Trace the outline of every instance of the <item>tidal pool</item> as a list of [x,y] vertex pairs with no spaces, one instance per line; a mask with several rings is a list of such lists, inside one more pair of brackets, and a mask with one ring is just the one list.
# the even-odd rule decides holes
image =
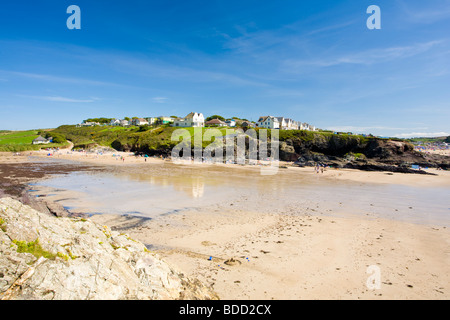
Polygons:
[[116,168],[110,170],[73,172],[68,174],[43,180],[33,185],[34,195],[45,195],[55,201],[59,202],[71,212],[82,212],[90,214],[99,214],[106,213],[151,218],[193,210],[205,210],[218,211],[235,210],[291,214],[358,214],[367,216],[402,220],[409,222],[450,226],[450,200],[448,188],[423,188],[398,185],[392,185],[329,180],[324,176],[311,175],[287,169],[280,170],[276,176],[261,176],[256,168],[233,168],[221,166],[179,166],[171,164],[158,165],[152,164],[144,166],[135,166]]

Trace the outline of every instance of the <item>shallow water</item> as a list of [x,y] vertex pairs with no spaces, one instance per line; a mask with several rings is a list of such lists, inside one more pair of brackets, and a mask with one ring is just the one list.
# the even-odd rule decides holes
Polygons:
[[283,214],[333,214],[348,213],[374,217],[397,219],[409,222],[450,226],[450,201],[448,188],[419,188],[400,185],[387,185],[328,180],[323,176],[309,175],[289,170],[281,170],[276,176],[261,176],[259,170],[210,166],[192,167],[176,166],[171,164],[157,165],[152,164],[97,172],[73,172],[66,175],[44,180],[34,185],[35,194],[57,194],[52,197],[72,212],[83,212],[92,214],[103,213],[136,216],[150,218],[196,210],[226,211],[233,210],[267,212]]

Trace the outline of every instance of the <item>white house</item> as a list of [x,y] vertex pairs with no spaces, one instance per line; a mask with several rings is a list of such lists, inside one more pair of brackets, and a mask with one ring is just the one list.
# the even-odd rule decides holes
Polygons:
[[132,125],[138,126],[143,125],[147,125],[149,124],[148,121],[142,118],[135,118],[133,119],[132,120]]
[[256,127],[262,128],[273,129],[278,129],[280,128],[280,124],[278,120],[278,118],[271,116],[263,116],[265,117],[260,117],[256,124]]
[[97,122],[87,122],[83,121],[79,126],[81,127],[85,127],[98,126],[101,124]]
[[299,128],[300,130],[315,131],[316,131],[316,130],[315,126],[313,126],[307,123],[300,123]]
[[120,121],[120,126],[128,126],[129,125],[129,121],[124,119],[123,119],[121,120]]
[[147,117],[143,119],[147,120],[149,125],[151,125],[155,124],[158,120],[158,118],[154,117]]
[[227,126],[226,122],[222,121],[219,119],[212,119],[212,120],[205,122],[206,126],[215,126],[222,127]]
[[233,119],[229,119],[231,120],[226,120],[225,122],[228,127],[235,127],[236,125],[236,121]]
[[44,138],[41,136],[38,137],[32,141],[33,146],[34,145],[41,144],[46,144],[50,143],[50,140],[48,140]]
[[281,117],[277,117],[278,120],[280,124],[280,129],[287,130],[293,130],[294,128],[294,121],[292,119]]
[[110,121],[110,125],[113,126],[120,126],[120,120],[118,119],[113,119]]
[[291,129],[292,130],[299,130],[299,122],[294,120],[292,120]]
[[192,112],[191,112],[184,118],[179,118],[174,121],[172,125],[174,127],[203,127],[205,126],[205,122],[204,117],[202,113]]
[[287,117],[286,122],[287,126],[286,127],[287,130],[298,130],[298,122],[288,118]]
[[283,117],[276,117],[277,121],[278,119],[279,124],[279,128],[285,130],[287,126],[287,122],[286,121],[287,119]]
[[278,120],[280,125],[280,129],[285,130],[298,130],[299,128],[299,122],[297,121],[295,121],[289,118],[279,117],[277,117]]

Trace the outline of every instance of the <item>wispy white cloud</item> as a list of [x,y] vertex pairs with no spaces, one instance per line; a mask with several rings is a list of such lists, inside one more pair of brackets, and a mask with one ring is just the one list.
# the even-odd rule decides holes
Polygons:
[[285,61],[284,64],[285,70],[294,70],[305,66],[328,67],[346,64],[354,64],[369,65],[391,61],[415,56],[428,51],[434,47],[444,42],[444,40],[436,40],[423,43],[418,43],[413,45],[373,49],[359,52],[346,54],[336,57],[332,56],[318,59],[299,60],[291,59]]
[[358,22],[360,20],[358,19],[353,19],[355,20],[348,21],[341,23],[336,24],[313,30],[307,33],[306,36],[309,36],[325,32],[328,32],[337,30],[345,28]]
[[167,97],[155,97],[151,99],[153,100],[152,101],[156,103],[166,103],[168,99]]
[[94,102],[97,100],[95,99],[76,99],[63,97],[53,96],[48,96],[44,97],[40,97],[44,100],[59,102],[81,103],[89,103]]
[[420,8],[415,5],[410,1],[406,2],[401,0],[396,0],[403,14],[400,16],[404,19],[410,22],[420,24],[428,24],[437,22],[441,20],[450,19],[450,2],[446,0],[440,1],[436,4],[435,2],[431,9],[428,2],[418,2],[422,5]]
[[278,29],[266,30],[260,30],[248,31],[245,27],[239,26],[234,27],[241,33],[237,36],[233,37],[225,33],[217,33],[225,39],[224,48],[231,50],[235,53],[242,53],[253,56],[260,56],[271,52],[280,53],[280,49],[284,49],[285,53],[292,52],[298,52],[298,49],[308,49],[311,40],[319,34],[335,32],[348,27],[358,22],[360,19],[353,19],[310,30],[308,23],[304,21],[298,21],[294,23],[282,26]]
[[18,95],[18,96],[35,99],[48,101],[55,102],[59,102],[78,103],[91,103],[96,101],[100,99],[96,98],[84,99],[76,99],[58,96],[36,96],[22,95]]
[[306,95],[305,94],[302,90],[298,89],[287,89],[275,87],[274,87],[264,91],[263,95],[265,96],[272,97],[303,97]]
[[126,87],[130,86],[126,85],[110,82],[94,80],[81,78],[61,76],[57,75],[24,72],[16,71],[0,70],[0,74],[6,74],[17,77],[24,78],[39,80],[52,82],[67,83],[82,85],[99,86],[107,86]]
[[194,61],[199,61],[199,63],[194,63],[190,62],[188,66],[183,66],[183,62],[178,64],[139,58],[129,55],[111,55],[105,54],[102,61],[109,60],[117,71],[141,77],[172,79],[187,81],[191,83],[202,83],[219,82],[227,85],[248,86],[266,86],[265,82],[232,71],[231,66],[227,69],[224,62],[219,63],[215,60],[211,61],[202,55],[193,53],[195,57]]

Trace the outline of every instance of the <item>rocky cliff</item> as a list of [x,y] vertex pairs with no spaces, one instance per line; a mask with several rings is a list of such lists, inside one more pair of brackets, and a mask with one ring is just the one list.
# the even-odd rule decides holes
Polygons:
[[287,161],[294,161],[298,164],[308,166],[320,163],[337,167],[353,168],[367,170],[383,170],[403,172],[426,173],[415,170],[410,170],[412,163],[424,167],[429,167],[446,169],[450,169],[450,161],[449,157],[434,155],[427,155],[414,151],[413,145],[408,142],[376,138],[368,138],[359,136],[317,133],[309,133],[304,136],[300,133],[280,141],[280,159]]
[[72,218],[59,218],[39,212],[11,198],[1,198],[0,203],[0,299],[69,299],[73,300],[94,299],[217,299],[216,294],[197,280],[190,279],[174,269],[153,253],[149,252],[143,244],[128,237],[127,235],[112,231],[107,226],[100,226],[86,219]]
[[[411,165],[415,164],[424,167],[428,167],[446,169],[450,169],[450,158],[445,156],[424,154],[415,151],[413,145],[405,141],[344,134],[335,134],[327,132],[295,131],[279,131],[279,159],[283,161],[291,161],[300,166],[313,166],[318,163],[335,167],[377,171],[387,171],[428,174],[422,170],[411,169]],[[269,155],[271,151],[270,137],[267,143],[262,140],[246,136],[245,141],[246,158],[248,158],[251,142],[260,151],[265,149]],[[223,154],[227,154],[226,143],[221,140],[216,144],[223,147]],[[234,153],[238,154],[234,143]]]

